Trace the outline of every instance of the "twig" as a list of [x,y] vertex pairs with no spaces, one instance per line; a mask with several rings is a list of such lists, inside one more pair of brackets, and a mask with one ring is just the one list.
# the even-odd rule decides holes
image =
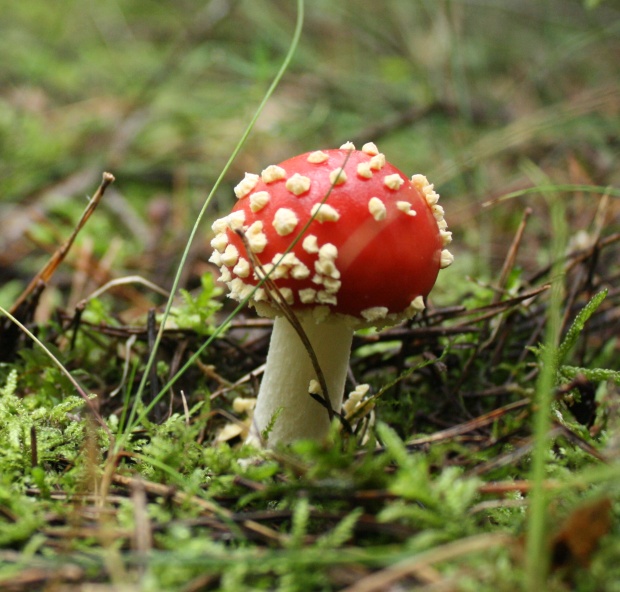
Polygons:
[[97,207],[107,188],[115,179],[111,173],[104,172],[102,176],[102,181],[94,195],[91,199],[76,226],[67,241],[58,249],[55,252],[42,269],[36,274],[27,287],[19,296],[10,309],[12,315],[36,289],[40,283],[46,284],[49,280],[59,265],[64,259],[72,246],[78,234]]
[[513,542],[513,538],[505,534],[498,533],[494,534],[486,534],[473,536],[458,540],[413,556],[363,578],[342,592],[380,592],[391,589],[392,585],[405,577],[414,576],[419,572],[435,564],[451,560],[468,554],[485,551],[507,545]]
[[[166,485],[137,479],[114,473],[111,477],[112,483],[130,488],[141,487],[148,493],[170,499],[174,502],[179,504],[190,503],[198,507],[203,511],[231,522],[235,522],[235,515],[231,512],[209,501],[196,496],[177,490],[173,487]],[[278,532],[268,527],[251,520],[239,520],[239,523],[244,529],[261,538],[281,544],[287,541],[287,535]]]
[[[521,222],[514,237],[507,254],[503,265],[498,283],[499,290],[503,291],[510,271],[513,269],[519,247],[522,241],[527,222],[532,213],[532,208],[527,207],[524,212]],[[500,300],[501,296],[501,292],[499,291],[495,293],[493,300],[494,303]]]
[[462,435],[491,424],[510,412],[526,408],[532,403],[529,399],[521,399],[521,400],[511,403],[471,420],[450,428],[435,433],[427,436],[411,440],[407,442],[407,446],[416,447],[441,441],[446,440]]

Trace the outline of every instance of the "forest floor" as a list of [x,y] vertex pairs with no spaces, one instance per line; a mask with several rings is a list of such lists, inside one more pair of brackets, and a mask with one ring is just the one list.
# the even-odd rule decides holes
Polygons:
[[[0,24],[0,330],[0,589],[9,591],[310,590],[385,591],[620,591],[620,165],[620,12],[613,2],[550,0],[495,3],[323,0],[304,2],[229,0],[118,3],[63,0],[58,7],[37,0],[5,6]],[[211,257],[211,224],[235,203],[233,188],[244,175],[306,151],[338,147],[345,142],[375,142],[391,162],[409,175],[423,172],[439,192],[453,238],[454,265],[441,272],[423,315],[385,331],[359,330],[354,338],[346,391],[369,384],[364,405],[348,417],[351,430],[337,420],[325,442],[299,441],[286,448],[259,450],[243,443],[269,343],[271,322],[227,299]]]

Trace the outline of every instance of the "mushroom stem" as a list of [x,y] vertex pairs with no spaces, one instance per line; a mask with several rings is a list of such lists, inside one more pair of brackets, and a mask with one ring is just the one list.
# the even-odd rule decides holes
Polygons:
[[[308,393],[310,381],[318,379],[311,360],[298,334],[286,318],[278,317],[274,322],[264,375],[260,387],[249,441],[272,447],[278,444],[286,444],[301,438],[321,439],[326,436],[330,425],[328,411]],[[325,380],[332,409],[339,412],[341,408],[353,334],[353,330],[346,321],[335,316],[317,324],[310,316],[300,315],[299,321],[316,355]],[[262,437],[262,433],[267,427],[271,427],[265,442]]]

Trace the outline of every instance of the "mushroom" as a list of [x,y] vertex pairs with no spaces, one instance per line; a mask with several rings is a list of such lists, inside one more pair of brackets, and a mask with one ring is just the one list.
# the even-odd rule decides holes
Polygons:
[[[260,175],[247,173],[234,190],[238,200],[231,213],[214,222],[213,254],[210,261],[220,267],[220,280],[228,285],[230,298],[248,301],[260,315],[275,318],[264,374],[259,391],[250,440],[269,447],[303,438],[321,439],[327,434],[333,413],[341,409],[354,329],[371,326],[382,328],[410,318],[425,308],[424,300],[434,285],[439,271],[452,263],[453,257],[445,247],[452,241],[435,191],[424,175],[415,175],[410,179],[388,162],[373,143],[366,143],[360,151],[348,142],[339,149],[321,150],[300,155],[264,169]],[[292,310],[315,355],[321,373],[317,373],[307,346],[282,310]]]

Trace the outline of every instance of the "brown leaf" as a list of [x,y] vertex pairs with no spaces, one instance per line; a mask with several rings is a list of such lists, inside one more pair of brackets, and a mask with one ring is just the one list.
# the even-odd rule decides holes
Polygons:
[[609,532],[611,525],[611,501],[608,497],[580,506],[571,513],[565,521],[562,527],[551,540],[551,565],[552,569],[577,566],[582,567],[588,567],[594,552],[601,538]]

